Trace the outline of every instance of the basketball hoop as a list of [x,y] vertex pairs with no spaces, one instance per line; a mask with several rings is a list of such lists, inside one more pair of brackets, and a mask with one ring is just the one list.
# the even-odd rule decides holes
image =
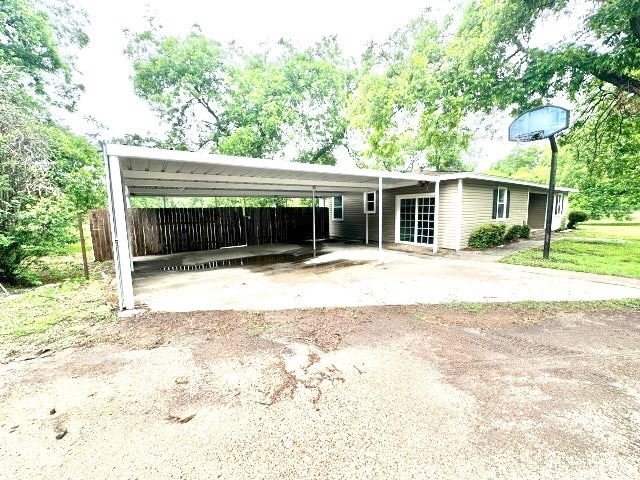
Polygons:
[[550,137],[569,127],[569,111],[561,107],[546,105],[546,106],[535,108],[524,113],[511,123],[509,127],[509,141],[525,142],[539,140]]
[[514,141],[521,143],[524,142],[529,142],[534,141],[541,140],[545,138],[543,129],[535,132],[523,133],[519,134],[514,137]]
[[569,110],[557,106],[547,105],[526,112],[513,121],[509,127],[509,141],[528,142],[549,138],[552,154],[551,159],[549,183],[547,198],[545,225],[545,236],[543,250],[543,258],[548,260],[550,248],[554,193],[555,187],[556,165],[558,149],[556,143],[555,134],[569,127]]

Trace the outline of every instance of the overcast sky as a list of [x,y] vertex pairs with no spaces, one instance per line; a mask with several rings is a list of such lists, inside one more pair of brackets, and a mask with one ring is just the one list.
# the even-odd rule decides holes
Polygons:
[[[80,53],[77,63],[86,90],[79,104],[77,113],[66,120],[77,133],[94,133],[96,128],[90,127],[84,119],[90,115],[108,129],[102,133],[105,139],[121,136],[126,133],[157,134],[164,130],[145,102],[133,95],[130,63],[123,53],[126,43],[124,28],[137,32],[146,29],[145,15],[150,11],[167,34],[183,36],[196,23],[200,25],[205,35],[224,43],[233,40],[249,50],[255,49],[262,43],[272,44],[281,38],[289,39],[299,46],[310,45],[323,36],[336,34],[346,55],[358,57],[370,40],[383,41],[394,31],[420,15],[426,7],[432,7],[438,15],[453,9],[459,2],[455,0],[415,0],[373,1],[325,0],[321,2],[305,2],[298,0],[238,0],[234,1],[166,0],[72,0],[88,13],[91,24],[87,30],[91,41],[88,47]],[[497,138],[491,141],[481,140],[472,147],[471,156],[482,168],[505,155],[513,145]],[[506,128],[508,118],[503,128],[498,128],[499,136]]]

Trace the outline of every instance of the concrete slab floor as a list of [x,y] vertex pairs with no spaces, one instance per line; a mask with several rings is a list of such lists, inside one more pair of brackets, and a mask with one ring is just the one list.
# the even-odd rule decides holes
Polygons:
[[[137,304],[159,311],[232,310],[270,310],[274,309],[414,304],[418,303],[595,300],[640,297],[640,280],[503,264],[465,258],[414,255],[385,249],[380,255],[376,248],[356,245],[330,244],[323,247],[329,252],[304,261],[187,271],[165,271],[140,267],[134,275],[134,287]],[[236,249],[220,252],[220,258],[211,253],[184,257],[181,261],[227,259],[247,254],[292,252],[300,248],[296,246],[270,246],[266,248]]]

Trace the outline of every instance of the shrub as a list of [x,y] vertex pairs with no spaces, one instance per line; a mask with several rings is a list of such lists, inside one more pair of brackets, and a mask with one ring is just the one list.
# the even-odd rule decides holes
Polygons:
[[506,232],[503,238],[505,242],[510,242],[518,238],[520,238],[521,228],[519,225],[512,225]]
[[506,225],[492,223],[494,224],[488,224],[482,225],[475,229],[471,234],[468,242],[470,247],[483,249],[497,246],[503,243],[503,239],[505,235]]
[[527,225],[523,225],[521,226],[520,227],[520,238],[526,239],[530,238],[530,227]]
[[63,194],[56,197],[43,197],[35,200],[16,215],[13,223],[0,232],[0,282],[27,285],[37,283],[37,277],[29,268],[34,259],[53,253],[63,245],[73,242],[75,238],[73,227],[73,207]]
[[578,210],[569,212],[568,217],[568,223],[567,228],[571,229],[575,228],[575,224],[588,220],[588,214],[583,211]]

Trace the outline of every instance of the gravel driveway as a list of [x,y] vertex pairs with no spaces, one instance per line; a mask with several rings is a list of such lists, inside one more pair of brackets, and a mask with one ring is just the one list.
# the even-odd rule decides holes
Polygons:
[[506,306],[471,312],[444,306],[410,306],[258,312],[158,313],[125,319],[94,333],[94,346],[70,349],[0,365],[0,478],[156,479],[349,478],[572,478],[577,479],[638,478],[640,470],[640,330],[637,310],[577,312],[516,311]]

